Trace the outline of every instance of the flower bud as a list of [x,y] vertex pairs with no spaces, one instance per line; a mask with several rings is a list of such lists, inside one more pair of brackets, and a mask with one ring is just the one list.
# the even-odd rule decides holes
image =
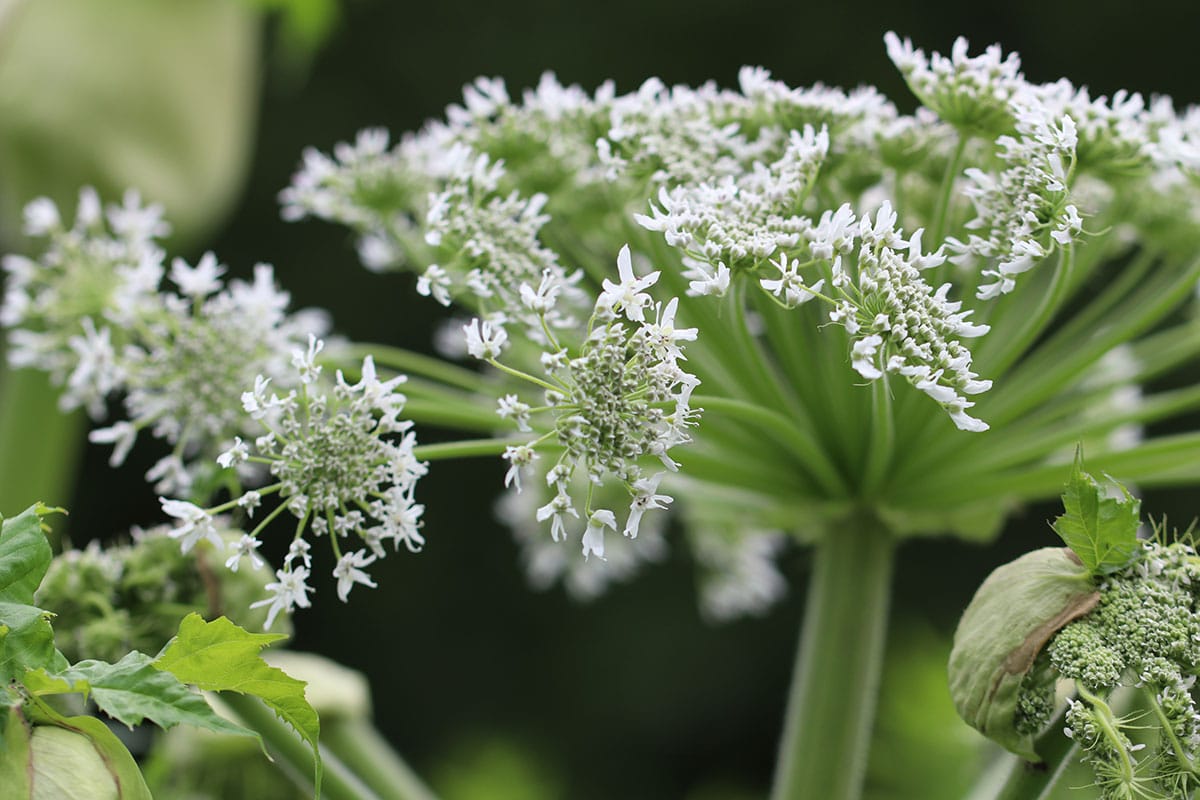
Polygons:
[[1022,682],[1045,645],[1062,627],[1090,612],[1100,600],[1089,571],[1069,548],[1040,548],[996,569],[981,585],[959,622],[949,663],[950,692],[959,713],[969,724],[1011,751],[1029,760],[1040,760],[1033,748],[1033,733],[1018,727],[1017,708]]
[[118,800],[121,796],[116,779],[88,736],[72,730],[51,725],[34,726],[30,740],[30,758],[32,770],[30,800]]

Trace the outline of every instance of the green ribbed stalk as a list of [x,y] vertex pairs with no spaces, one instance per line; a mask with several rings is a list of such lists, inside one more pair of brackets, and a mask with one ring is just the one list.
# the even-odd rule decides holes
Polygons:
[[870,513],[853,517],[841,529],[833,530],[817,546],[777,766],[770,800],[854,800],[861,795],[883,661],[889,609],[895,543],[881,522]]

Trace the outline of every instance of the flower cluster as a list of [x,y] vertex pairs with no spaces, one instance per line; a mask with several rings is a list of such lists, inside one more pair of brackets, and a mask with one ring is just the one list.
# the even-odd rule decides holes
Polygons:
[[[504,456],[511,466],[506,481],[520,490],[520,473],[533,465],[538,444],[553,442],[562,452],[543,475],[554,496],[536,511],[538,521],[550,520],[552,540],[567,539],[568,517],[580,518],[572,488],[576,473],[586,480],[587,492],[583,505],[587,526],[582,538],[583,554],[605,558],[604,529],[617,530],[614,511],[593,506],[593,488],[614,479],[625,486],[631,501],[623,535],[636,539],[644,512],[665,507],[673,498],[657,491],[663,476],[679,467],[668,453],[674,446],[688,442],[698,411],[689,404],[699,380],[682,368],[684,342],[696,340],[697,329],[675,327],[678,299],[650,307],[653,301],[645,290],[658,281],[659,273],[636,276],[627,246],[618,257],[618,282],[606,281],[590,318],[586,337],[574,347],[567,347],[548,326],[543,326],[548,343],[539,360],[545,379],[527,375],[527,382],[542,390],[542,402],[537,409],[553,417],[553,426],[527,443],[508,447]],[[503,328],[475,320],[465,330],[471,355],[504,368],[498,359],[507,336]],[[500,399],[497,415],[513,420],[519,430],[534,432],[533,408],[513,395]],[[525,284],[521,288],[529,311],[544,319],[554,310],[555,297]],[[657,461],[662,470],[648,475],[643,463],[649,458]]]
[[94,419],[103,417],[106,398],[122,394],[127,418],[91,432],[91,441],[114,444],[111,464],[122,464],[140,432],[147,431],[173,447],[146,475],[161,493],[186,496],[199,479],[212,477],[216,444],[248,431],[236,397],[260,373],[281,384],[287,382],[287,352],[311,334],[323,334],[328,322],[321,312],[287,313],[289,296],[277,288],[271,266],[257,265],[252,282],[221,280],[226,268],[209,252],[194,266],[175,258],[168,271],[158,240],[168,232],[157,207],[142,207],[133,193],[102,215],[100,201],[92,190],[83,190],[73,228],[65,229],[53,204],[45,199],[33,202],[27,212],[26,233],[49,239],[39,260],[9,255],[4,262],[10,276],[3,313],[5,325],[13,326],[11,363],[39,367],[63,384],[63,407],[86,406]]
[[[1200,715],[1192,690],[1200,657],[1200,618],[1196,613],[1200,573],[1193,547],[1183,543],[1144,542],[1133,564],[1108,578],[1100,587],[1100,603],[1092,613],[1060,630],[1047,649],[1049,663],[1061,676],[1074,680],[1082,698],[1069,704],[1066,733],[1077,741],[1095,770],[1104,797],[1121,797],[1133,785],[1160,790],[1163,797],[1190,797],[1197,787],[1192,765],[1200,754]],[[1128,720],[1116,718],[1105,699],[1117,686],[1140,686],[1153,711],[1152,718],[1162,725],[1156,752],[1140,754],[1146,744],[1134,744],[1135,728]]]
[[[1172,348],[1136,370],[1097,383],[1108,350],[1165,327],[1197,281],[1190,254],[1200,242],[1200,216],[1179,211],[1196,207],[1199,117],[1125,93],[1095,99],[1066,80],[1039,85],[1022,76],[1018,58],[994,46],[975,56],[960,38],[947,56],[927,54],[889,33],[887,51],[924,107],[904,115],[876,90],[787,86],[762,68],[742,68],[735,88],[671,86],[652,78],[628,94],[563,85],[549,75],[520,96],[490,77],[465,86],[462,102],[392,147],[375,131],[325,157],[310,152],[285,197],[285,216],[338,219],[355,229],[366,265],[415,271],[418,292],[466,312],[465,352],[495,368],[483,382],[458,381],[519,435],[503,441],[509,489],[546,495],[535,506],[508,500],[504,516],[528,549],[530,525],[517,521],[516,507],[548,524],[552,542],[582,528],[585,554],[598,554],[608,533],[622,529],[609,489],[619,485],[637,504],[700,507],[715,493],[737,504],[746,526],[772,531],[799,506],[816,518],[864,502],[904,533],[949,528],[976,537],[993,528],[1007,500],[1054,494],[1054,480],[1025,484],[1013,476],[1058,460],[1075,440],[1130,454],[1144,444],[1123,436],[1161,409],[1183,410],[1169,397],[1160,405],[1138,383],[1199,353],[1200,344]],[[1120,335],[1088,349],[1074,343],[1118,307],[1139,273],[1157,276]],[[756,553],[754,573],[766,576],[773,551],[746,533],[731,536],[723,553]],[[956,439],[994,424],[1008,425],[1007,444]],[[539,578],[574,575],[562,559],[538,555]],[[704,427],[692,431],[690,395],[703,380]],[[655,484],[654,457],[671,479],[665,496]],[[1132,258],[1147,235],[1161,245]],[[634,263],[655,263],[654,273],[634,272]],[[1148,468],[1155,476],[1175,469],[1164,462]],[[1128,283],[1113,277],[1129,264]]]

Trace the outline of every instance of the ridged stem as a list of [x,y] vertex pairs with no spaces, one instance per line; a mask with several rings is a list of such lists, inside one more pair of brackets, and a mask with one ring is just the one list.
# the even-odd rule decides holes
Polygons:
[[832,530],[817,546],[771,799],[776,800],[856,800],[861,796],[883,662],[889,608],[895,543],[881,522],[871,514],[854,515],[841,530]]

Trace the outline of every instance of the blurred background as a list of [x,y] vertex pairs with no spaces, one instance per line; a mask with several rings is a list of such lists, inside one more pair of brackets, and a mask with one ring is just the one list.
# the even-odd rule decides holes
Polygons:
[[[174,253],[192,260],[212,248],[234,275],[248,275],[256,261],[272,262],[295,307],[331,307],[337,330],[351,337],[429,351],[440,308],[415,296],[409,276],[369,274],[359,266],[347,231],[318,223],[284,224],[276,200],[309,145],[325,150],[366,126],[385,126],[398,137],[459,99],[462,85],[479,75],[503,77],[514,95],[548,70],[589,90],[610,77],[625,92],[654,75],[670,83],[734,83],[739,65],[763,65],[788,84],[875,85],[906,111],[914,103],[885,54],[881,36],[891,29],[923,48],[947,52],[955,36],[966,35],[976,52],[994,41],[1021,54],[1025,75],[1038,82],[1065,76],[1101,95],[1121,89],[1174,96],[1178,108],[1200,100],[1195,37],[1200,11],[1179,1],[1008,2],[1000,4],[861,2],[852,4],[694,0],[559,2],[243,0],[0,0],[0,236],[5,250],[19,250],[19,208],[46,193],[71,210],[79,185],[92,183],[111,201],[128,185],[166,206],[176,229]],[[498,461],[438,464],[421,486],[428,544],[423,554],[391,557],[375,571],[380,587],[341,605],[323,583],[315,609],[297,615],[295,648],[320,652],[366,674],[373,688],[377,726],[446,800],[665,798],[721,800],[762,797],[769,784],[804,596],[807,554],[792,549],[782,563],[792,583],[788,598],[761,618],[712,627],[696,611],[692,564],[682,549],[592,605],[577,604],[558,589],[538,594],[527,588],[512,540],[480,499],[498,492],[503,469]],[[977,547],[949,540],[912,542],[903,547],[896,580],[890,663],[869,792],[874,799],[955,798],[990,752],[954,715],[944,685],[944,663],[956,618],[989,569],[1028,549],[1054,543],[1047,521],[1059,512],[1049,506],[1021,509],[995,543]],[[40,490],[71,510],[70,537],[76,545],[160,520],[155,496],[139,475],[161,455],[147,439],[119,474],[107,468],[108,447],[72,446],[76,426],[46,456],[79,463],[75,484]],[[1194,494],[1160,492],[1145,497],[1144,510],[1184,525],[1195,516]],[[0,476],[2,486],[26,477]]]

